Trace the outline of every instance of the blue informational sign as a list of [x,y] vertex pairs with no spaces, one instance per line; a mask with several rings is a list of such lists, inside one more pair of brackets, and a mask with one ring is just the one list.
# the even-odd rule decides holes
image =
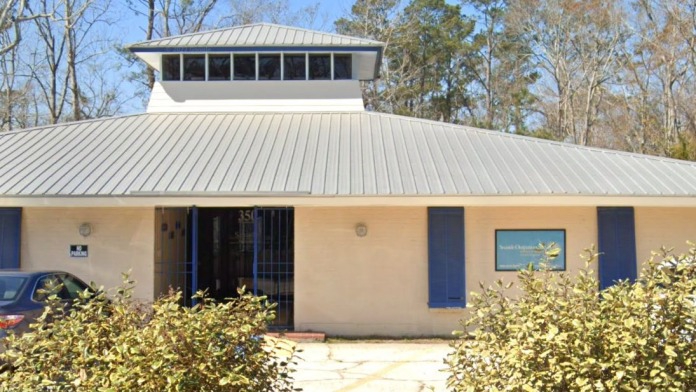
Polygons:
[[549,261],[547,267],[551,270],[565,270],[565,230],[560,229],[556,230],[496,230],[496,271],[516,271],[527,268],[530,263],[533,265],[534,269],[539,269],[540,264],[544,258],[544,252],[540,247],[541,243],[547,247],[553,243],[560,249],[560,253],[554,258]]

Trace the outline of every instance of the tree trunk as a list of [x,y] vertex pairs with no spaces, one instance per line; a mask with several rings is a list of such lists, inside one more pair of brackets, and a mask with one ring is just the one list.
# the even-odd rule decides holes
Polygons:
[[73,13],[75,4],[74,0],[65,0],[65,40],[67,43],[67,63],[68,75],[70,82],[70,89],[72,97],[72,113],[73,121],[77,121],[81,120],[81,96],[77,77],[76,56],[77,47],[76,49],[74,26],[73,22],[74,15]]
[[[148,22],[146,32],[146,40],[150,41],[153,37],[154,28],[155,10],[155,0],[148,0],[148,12],[147,16],[148,18]],[[148,87],[151,91],[153,89],[155,81],[155,74],[154,69],[148,66],[146,69]]]
[[494,116],[493,93],[493,82],[492,78],[493,58],[492,36],[494,33],[494,23],[492,20],[489,24],[486,38],[488,51],[485,60],[486,85],[484,88],[486,92],[486,119],[485,128],[493,128]]

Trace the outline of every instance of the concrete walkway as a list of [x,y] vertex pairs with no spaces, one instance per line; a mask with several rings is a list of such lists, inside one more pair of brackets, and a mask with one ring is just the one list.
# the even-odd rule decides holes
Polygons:
[[317,343],[299,343],[297,347],[301,352],[297,353],[297,370],[294,374],[295,387],[307,392],[337,392],[386,391],[412,392],[429,391],[446,391],[447,373],[442,371],[446,367],[443,361],[451,349],[446,342],[429,342],[412,343],[392,342],[367,343],[361,342]]

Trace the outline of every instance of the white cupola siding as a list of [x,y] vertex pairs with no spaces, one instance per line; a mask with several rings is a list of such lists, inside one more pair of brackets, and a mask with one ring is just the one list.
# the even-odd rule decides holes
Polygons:
[[313,112],[362,112],[364,108],[359,81],[377,79],[383,44],[379,42],[270,24],[253,24],[144,42],[130,46],[130,50],[159,72],[159,78],[153,89],[147,109],[149,113]]

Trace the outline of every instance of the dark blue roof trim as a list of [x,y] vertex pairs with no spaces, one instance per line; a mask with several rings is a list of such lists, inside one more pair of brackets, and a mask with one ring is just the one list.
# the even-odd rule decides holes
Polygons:
[[129,50],[134,53],[175,53],[198,52],[381,52],[383,47],[379,46],[370,47],[358,46],[353,47],[349,46],[268,46],[246,47],[192,47],[130,47]]

